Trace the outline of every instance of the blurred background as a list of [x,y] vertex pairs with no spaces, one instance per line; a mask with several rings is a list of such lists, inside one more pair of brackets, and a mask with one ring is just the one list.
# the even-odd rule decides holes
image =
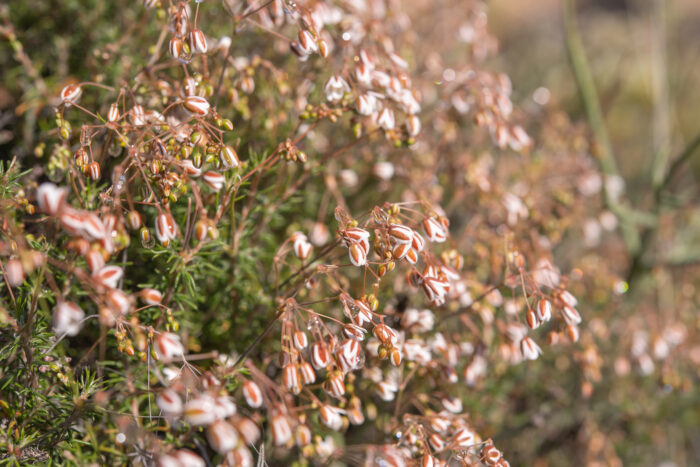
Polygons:
[[[585,223],[578,243],[559,253],[569,264],[599,278],[588,284],[589,301],[598,301],[598,314],[588,327],[598,338],[598,352],[603,361],[600,378],[589,396],[581,394],[569,375],[550,372],[539,402],[519,400],[520,388],[513,388],[508,406],[515,414],[503,411],[504,430],[498,442],[512,443],[513,458],[525,465],[700,465],[700,398],[697,391],[699,358],[698,327],[700,236],[700,200],[697,181],[700,176],[700,153],[695,145],[700,134],[700,92],[700,2],[693,0],[582,0],[575,3],[575,18],[600,100],[602,112],[626,198],[632,207],[659,214],[649,227],[635,227],[643,240],[638,252],[632,253],[620,237],[600,235],[594,223]],[[496,0],[488,2],[489,28],[501,47],[494,64],[512,78],[515,100],[525,110],[542,105],[550,123],[557,120],[585,126],[584,132],[591,135],[587,115],[568,58],[561,0],[522,1]],[[660,196],[656,197],[652,181],[656,162],[665,160],[669,165],[691,149]],[[670,358],[662,358],[671,328],[685,335],[688,353],[671,353]],[[562,370],[569,367],[563,356],[552,363]],[[540,142],[546,146],[547,134],[540,134]],[[619,278],[608,283],[602,277]]]

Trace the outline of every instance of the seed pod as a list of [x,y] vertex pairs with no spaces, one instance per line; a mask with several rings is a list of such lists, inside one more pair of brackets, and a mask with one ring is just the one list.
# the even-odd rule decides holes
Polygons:
[[209,111],[210,107],[209,102],[204,98],[196,95],[186,97],[184,102],[184,106],[187,110],[193,114],[198,117],[203,117],[207,115]]
[[416,264],[418,259],[418,255],[415,249],[410,248],[407,253],[406,252],[405,259],[411,264]]
[[567,335],[571,342],[577,342],[579,339],[579,330],[578,326],[570,324],[567,326],[565,331]]
[[579,313],[574,307],[567,304],[562,309],[562,315],[567,324],[572,325],[576,325],[581,323],[582,319]]
[[428,453],[426,453],[421,460],[421,467],[436,467],[437,463],[435,457]]
[[137,211],[133,210],[128,213],[127,218],[127,223],[128,227],[132,230],[136,230],[139,229],[142,225],[142,221],[141,216]]
[[417,252],[421,252],[424,248],[425,244],[425,242],[423,238],[418,232],[414,231],[413,232],[413,233],[411,241],[411,248]]
[[93,249],[88,251],[85,256],[87,265],[93,273],[101,269],[105,264],[104,256],[97,250]]
[[187,159],[180,162],[183,172],[188,176],[194,178],[201,176],[201,169],[195,167],[191,160]]
[[406,243],[398,243],[392,250],[392,257],[397,260],[402,259],[406,256],[411,249],[410,245]]
[[240,163],[236,151],[232,147],[228,145],[224,145],[220,152],[220,161],[223,167],[227,169],[239,167]]
[[388,326],[384,324],[378,324],[374,327],[373,332],[374,336],[383,343],[387,344],[388,343],[393,345],[397,343],[398,337],[396,333],[393,329]]
[[183,85],[183,89],[184,97],[194,96],[197,95],[197,85],[196,81],[193,77],[189,76],[185,78]]
[[393,110],[385,106],[380,112],[377,118],[377,125],[383,129],[387,131],[392,131],[395,127],[395,118]]

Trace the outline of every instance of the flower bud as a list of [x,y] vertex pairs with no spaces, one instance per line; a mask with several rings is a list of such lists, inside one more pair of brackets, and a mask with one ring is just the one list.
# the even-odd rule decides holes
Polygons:
[[64,205],[65,205],[67,197],[67,190],[64,188],[60,188],[49,182],[45,182],[40,185],[37,191],[37,201],[41,211],[50,215],[57,215]]
[[207,439],[212,449],[221,454],[224,454],[234,449],[238,441],[238,434],[233,426],[224,420],[217,420],[207,428]]
[[207,52],[207,42],[205,37],[202,31],[198,29],[193,29],[189,35],[189,40],[191,49],[193,53],[199,53],[203,54]]
[[60,336],[64,335],[73,336],[77,335],[80,330],[82,321],[85,316],[85,314],[83,310],[73,302],[59,302],[54,310],[53,317],[53,323],[54,333]]
[[154,343],[156,352],[161,360],[169,361],[184,355],[184,348],[178,335],[173,333],[165,332],[157,335]]
[[263,402],[263,395],[261,389],[254,381],[248,380],[243,383],[242,391],[247,404],[252,408],[258,408],[262,406]]
[[239,167],[240,163],[236,151],[232,147],[228,145],[224,145],[220,152],[220,161],[223,167],[227,169]]
[[60,94],[61,99],[63,103],[66,107],[70,107],[73,104],[77,103],[82,93],[82,89],[80,85],[76,84],[72,84],[64,87]]
[[208,113],[210,108],[210,104],[204,97],[196,96],[189,96],[185,99],[184,103],[184,107],[190,112],[196,116],[201,117],[205,117]]

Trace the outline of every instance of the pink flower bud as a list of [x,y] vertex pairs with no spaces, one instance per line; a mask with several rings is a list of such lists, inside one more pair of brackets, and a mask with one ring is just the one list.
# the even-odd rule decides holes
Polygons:
[[349,248],[349,257],[352,264],[358,267],[363,266],[367,263],[367,251],[362,247],[360,243],[352,243]]
[[400,224],[390,224],[388,229],[388,233],[391,239],[395,242],[402,244],[410,244],[413,239],[413,231],[410,227]]
[[436,243],[441,243],[445,241],[447,237],[447,233],[444,227],[438,220],[433,217],[426,217],[423,221],[423,227],[429,240]]
[[166,389],[156,397],[156,403],[160,410],[162,410],[165,415],[169,417],[179,416],[183,410],[183,404],[179,395],[171,389]]
[[317,341],[312,345],[311,350],[311,363],[313,364],[314,368],[319,369],[327,367],[331,360],[331,356],[329,352],[325,343],[319,342]]
[[160,304],[162,300],[162,293],[155,289],[151,288],[147,288],[142,290],[140,294],[142,301],[146,304],[151,306]]
[[238,434],[233,426],[224,420],[219,420],[210,425],[207,430],[207,439],[212,449],[221,454],[224,454],[234,449],[238,441]]
[[189,96],[185,99],[184,103],[184,107],[190,112],[196,116],[201,117],[205,117],[208,113],[210,108],[210,104],[204,97],[196,96]]
[[206,467],[206,463],[201,457],[190,450],[186,449],[179,449],[172,454],[180,462],[182,467]]
[[243,383],[242,391],[247,404],[252,408],[258,408],[262,406],[263,402],[263,395],[261,390],[259,386],[253,381],[248,380]]
[[534,340],[529,337],[524,337],[520,342],[521,351],[524,358],[528,360],[536,360],[542,352],[541,348],[536,344]]
[[93,273],[93,278],[100,284],[105,287],[110,288],[116,288],[119,282],[123,275],[123,271],[121,267],[110,265],[109,266],[105,266],[99,270]]
[[220,161],[223,167],[228,168],[226,169],[239,167],[240,162],[236,152],[232,147],[228,145],[224,145],[220,152]]
[[155,349],[159,358],[165,361],[169,361],[184,356],[184,348],[178,335],[173,333],[165,332],[157,335],[155,339]]
[[299,367],[299,371],[301,375],[303,383],[306,385],[313,384],[316,380],[316,375],[312,365],[307,362],[302,362]]
[[166,246],[170,240],[176,237],[177,228],[175,222],[173,218],[170,214],[166,213],[162,213],[157,216],[155,226],[156,236],[159,241]]
[[223,186],[225,182],[225,178],[222,174],[212,171],[208,171],[203,174],[202,178],[206,185],[216,192],[220,191]]
[[176,59],[180,59],[183,54],[183,43],[181,39],[177,37],[172,37],[169,42],[169,52],[172,57]]
[[288,443],[292,436],[292,432],[291,427],[289,421],[286,416],[282,414],[279,414],[272,417],[270,421],[271,425],[273,442],[276,446],[280,446],[284,445]]
[[551,317],[552,307],[550,300],[542,299],[538,301],[536,309],[537,318],[542,322],[550,321]]
[[37,191],[37,200],[40,210],[50,215],[57,215],[66,203],[67,195],[67,189],[57,187],[54,183],[46,182],[40,185]]
[[109,307],[115,312],[119,314],[123,315],[127,313],[131,307],[131,301],[129,297],[125,293],[120,290],[116,289],[111,289],[107,294],[106,298],[106,302]]
[[310,428],[306,425],[298,425],[295,431],[295,440],[297,445],[301,447],[308,445],[312,439],[312,434]]
[[299,393],[301,389],[299,378],[299,373],[297,369],[295,364],[291,363],[285,365],[283,369],[283,378],[284,386],[295,394]]
[[8,284],[12,287],[17,287],[23,283],[25,278],[25,273],[21,262],[17,259],[11,259],[7,261],[5,267],[5,271],[7,278]]
[[296,349],[301,351],[308,346],[308,337],[303,331],[299,330],[293,333],[293,342]]
[[322,423],[332,430],[337,431],[341,429],[343,424],[341,413],[340,409],[327,405],[322,405],[319,412],[320,414],[320,418]]
[[118,104],[114,103],[110,106],[107,117],[108,122],[112,123],[116,122],[119,118],[120,116]]
[[74,336],[78,334],[82,326],[82,321],[85,316],[85,314],[83,310],[73,302],[59,302],[54,310],[53,317],[53,321],[54,333],[59,336],[63,335]]
[[66,107],[70,107],[71,105],[77,103],[82,93],[82,89],[80,85],[76,84],[72,84],[64,87],[61,92],[60,96],[63,103]]
[[385,106],[380,112],[377,118],[377,125],[383,129],[389,131],[395,129],[395,118],[393,110]]
[[304,238],[298,238],[294,243],[294,250],[295,254],[299,259],[304,260],[308,259],[311,254],[313,248],[311,244]]
[[261,435],[260,429],[259,429],[257,424],[249,418],[243,417],[236,420],[235,425],[236,428],[246,444],[255,444],[259,439]]
[[184,411],[184,417],[187,422],[195,426],[204,426],[209,425],[217,419],[216,414],[214,400],[210,397],[205,395],[190,400],[185,404]]
[[190,46],[193,53],[198,53],[205,54],[207,51],[207,42],[205,37],[202,31],[198,29],[193,29],[189,35]]

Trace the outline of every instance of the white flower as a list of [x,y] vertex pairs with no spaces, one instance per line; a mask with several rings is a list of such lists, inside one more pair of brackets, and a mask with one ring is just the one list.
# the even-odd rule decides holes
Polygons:
[[347,92],[350,92],[350,88],[348,84],[342,77],[338,75],[333,75],[328,81],[325,86],[325,91],[327,100],[331,102],[336,102],[342,99],[343,95]]
[[70,302],[60,302],[54,311],[54,332],[59,336],[63,335],[74,336],[80,331],[83,319],[85,315],[84,311],[74,303]]

